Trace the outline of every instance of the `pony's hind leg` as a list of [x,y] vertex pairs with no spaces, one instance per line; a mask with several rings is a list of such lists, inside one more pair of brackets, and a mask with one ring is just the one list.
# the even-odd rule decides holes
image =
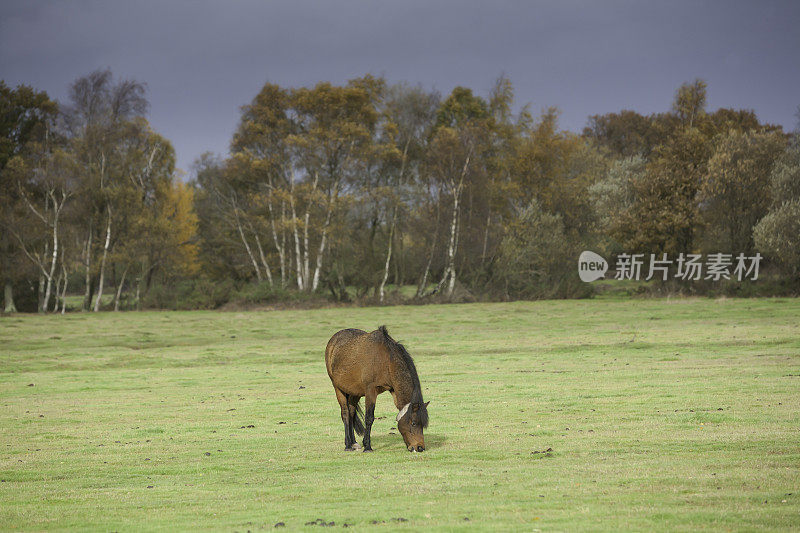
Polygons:
[[358,446],[355,433],[362,434],[363,432],[363,425],[359,419],[358,414],[358,405],[361,397],[349,395],[347,396],[349,412],[349,438],[353,448],[358,448]]
[[353,430],[351,422],[350,409],[348,398],[344,393],[337,388],[335,388],[336,395],[340,406],[342,420],[344,425],[345,439],[345,451],[353,451],[354,449],[355,439],[353,435]]

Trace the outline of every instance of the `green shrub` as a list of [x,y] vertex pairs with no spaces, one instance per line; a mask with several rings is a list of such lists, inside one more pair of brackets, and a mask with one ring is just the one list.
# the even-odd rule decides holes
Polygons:
[[544,211],[534,200],[509,225],[506,235],[501,242],[495,284],[504,294],[506,298],[563,298],[588,297],[593,293],[589,284],[581,282],[577,270],[577,259],[580,249],[566,234],[561,217]]
[[179,310],[214,309],[228,302],[234,290],[234,285],[231,280],[217,281],[202,278],[195,280],[186,280],[178,282],[173,285],[160,285],[152,287],[143,300],[143,307],[148,308]]
[[205,278],[194,280],[185,280],[169,285],[159,285],[152,287],[143,300],[143,308],[178,310],[197,310],[214,309],[231,304],[245,306],[262,304],[307,302],[320,299],[319,294],[302,292],[273,286],[266,282],[258,283],[246,283],[236,286],[232,280],[215,281]]
[[756,248],[777,264],[784,274],[791,279],[796,279],[800,273],[800,199],[794,199],[785,202],[768,213],[755,227],[753,233]]
[[302,299],[308,293],[301,293],[297,291],[285,289],[275,285],[271,285],[267,282],[249,283],[243,286],[233,294],[230,301],[233,303],[244,304],[262,304],[273,303],[281,301],[296,301]]

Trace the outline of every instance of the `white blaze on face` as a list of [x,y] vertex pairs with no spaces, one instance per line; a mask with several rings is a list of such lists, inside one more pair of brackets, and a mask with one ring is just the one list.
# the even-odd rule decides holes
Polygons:
[[401,409],[396,418],[396,421],[399,422],[399,421],[406,413],[410,405],[410,403],[408,403]]

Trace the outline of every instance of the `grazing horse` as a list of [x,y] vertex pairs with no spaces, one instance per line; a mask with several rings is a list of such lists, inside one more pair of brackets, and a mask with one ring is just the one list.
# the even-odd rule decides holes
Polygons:
[[[363,435],[363,452],[372,451],[370,437],[377,395],[385,391],[389,391],[399,412],[396,419],[398,428],[409,451],[423,452],[425,448],[423,430],[428,424],[427,404],[423,400],[420,383],[413,360],[402,344],[391,338],[385,326],[370,333],[357,329],[344,329],[333,335],[327,345],[325,353],[326,367],[340,405],[345,432],[345,451],[354,451],[356,443],[354,432]],[[359,403],[361,397],[365,397],[366,413],[362,423]]]

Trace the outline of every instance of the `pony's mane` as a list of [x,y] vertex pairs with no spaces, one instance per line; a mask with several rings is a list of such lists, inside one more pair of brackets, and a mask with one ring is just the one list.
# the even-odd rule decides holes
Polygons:
[[385,346],[389,349],[390,354],[404,363],[407,368],[412,381],[413,389],[411,403],[418,403],[420,406],[419,414],[421,423],[424,428],[428,425],[428,417],[427,412],[422,395],[421,386],[415,365],[411,356],[403,345],[392,338],[389,333],[385,325],[378,327],[378,330],[382,335]]

